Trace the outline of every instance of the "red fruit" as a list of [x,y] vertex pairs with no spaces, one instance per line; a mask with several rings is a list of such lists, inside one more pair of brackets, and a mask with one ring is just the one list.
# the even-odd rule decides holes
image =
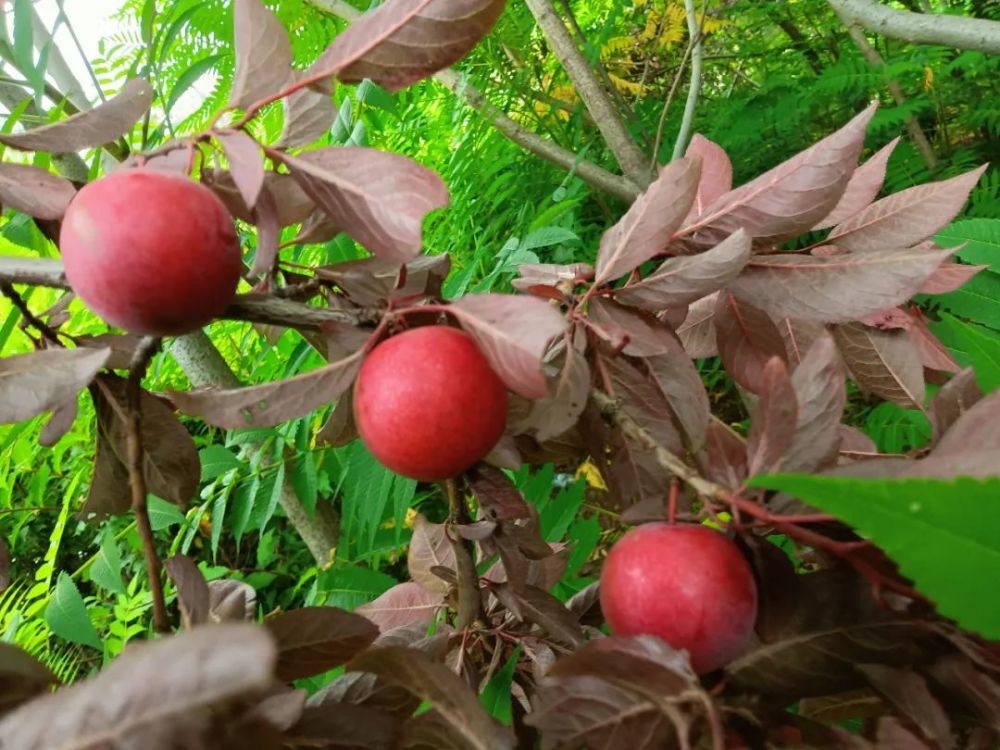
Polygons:
[[503,434],[506,422],[507,396],[506,388],[471,338],[460,330],[441,326],[429,326],[409,330],[380,343],[365,359],[354,387],[354,416],[362,441],[381,463],[399,474],[423,481],[438,481],[453,477],[472,466],[492,449]]
[[178,335],[200,328],[219,315],[232,303],[242,270],[241,251],[234,224],[224,205],[208,188],[182,175],[143,169],[119,170],[84,187],[70,204],[63,221],[59,243],[69,284],[85,304],[110,324],[143,335]]
[[757,609],[757,591],[751,568],[734,543],[719,531],[703,526],[654,523],[638,527],[625,534],[612,548],[603,567],[600,590],[603,613],[612,631],[619,635],[655,635],[675,648],[687,650],[693,669],[699,673],[709,672],[724,666],[743,651],[753,630]]

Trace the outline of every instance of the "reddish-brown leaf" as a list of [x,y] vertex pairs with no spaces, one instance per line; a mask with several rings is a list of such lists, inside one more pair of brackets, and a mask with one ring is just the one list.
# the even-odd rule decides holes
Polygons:
[[407,558],[407,565],[410,575],[415,582],[427,590],[439,594],[446,594],[449,589],[448,583],[431,571],[436,567],[456,570],[455,553],[443,524],[435,524],[428,521],[422,514],[418,514],[415,519],[412,539],[409,546]]
[[512,286],[520,291],[527,291],[535,286],[546,286],[560,288],[566,286],[571,288],[577,284],[594,279],[594,269],[588,264],[580,263],[563,265],[557,264],[522,264],[518,265],[519,278],[512,280]]
[[671,331],[664,323],[644,310],[626,307],[604,297],[598,297],[591,302],[588,310],[591,321],[603,333],[603,337],[612,349],[618,349],[631,356],[646,357],[664,354],[677,350],[673,345]]
[[647,358],[645,361],[650,373],[662,392],[686,438],[686,445],[689,450],[696,452],[703,446],[710,415],[710,406],[707,392],[696,367],[686,354],[680,342],[670,334],[665,339],[670,342],[671,349],[664,354]]
[[221,389],[205,389],[189,392],[171,392],[171,397],[179,410],[187,414],[199,417],[210,424],[228,429],[244,429],[250,427],[267,427],[304,416],[334,401],[350,387],[363,360],[362,351],[351,356],[312,371],[287,379],[250,387],[225,390]]
[[701,175],[694,202],[684,223],[690,222],[698,216],[717,199],[732,189],[733,170],[731,162],[725,151],[718,145],[696,132],[689,143],[685,156],[690,159],[696,157],[701,159]]
[[952,356],[950,352],[931,330],[928,326],[927,321],[920,309],[914,306],[905,311],[909,319],[909,324],[906,329],[912,342],[917,349],[922,363],[925,368],[946,372],[958,372],[961,368]]
[[668,259],[653,274],[638,282],[622,288],[615,293],[615,297],[622,303],[658,312],[670,306],[688,305],[710,293],[723,288],[739,276],[750,257],[752,240],[741,228],[714,248],[698,254],[680,256]]
[[558,599],[544,590],[535,586],[509,583],[500,583],[489,588],[519,621],[539,626],[543,633],[557,642],[569,647],[580,647],[584,642],[583,632],[577,617]]
[[773,243],[794,237],[807,230],[831,211],[840,199],[856,166],[863,144],[866,126],[876,111],[873,104],[835,133],[750,182],[717,198],[694,222],[684,226],[678,234],[699,245],[715,245],[742,226],[754,239]]
[[853,378],[862,389],[906,408],[923,408],[925,385],[923,369],[919,353],[906,332],[902,330],[882,330],[866,326],[860,323],[848,323],[833,327],[833,333],[844,359],[846,365]]
[[[271,194],[277,206],[279,221],[282,227],[305,222],[316,210],[316,205],[305,193],[292,176],[269,171],[264,175],[264,186]],[[203,171],[202,177],[205,182],[221,199],[234,217],[249,223],[255,222],[252,213],[245,203],[231,173],[222,171]]]
[[934,441],[936,444],[958,419],[983,397],[982,391],[977,384],[974,369],[966,368],[958,373],[935,394],[930,404],[930,417],[933,427]]
[[112,353],[109,347],[98,348],[50,349],[0,359],[0,423],[8,424],[26,420],[44,412],[53,410],[71,399],[75,400],[79,391],[86,387],[106,363]]
[[825,327],[817,323],[790,319],[786,318],[777,323],[780,332],[785,342],[788,358],[793,368],[800,364],[806,353],[817,339],[825,333]]
[[910,669],[899,669],[879,664],[862,664],[857,666],[868,679],[872,686],[888,700],[904,715],[913,721],[926,736],[934,740],[935,746],[941,750],[949,750],[955,746],[951,731],[951,723],[943,707],[931,692],[924,677]]
[[269,272],[273,268],[278,256],[281,230],[277,204],[268,189],[262,186],[253,210],[253,216],[257,229],[257,244],[255,249],[254,262],[250,275],[259,276]]
[[181,554],[177,554],[165,561],[165,567],[177,590],[177,598],[182,617],[182,624],[185,629],[190,629],[195,626],[200,625],[208,621],[210,609],[210,595],[208,585],[202,573],[194,561]]
[[470,484],[479,506],[488,518],[495,520],[505,520],[527,518],[531,515],[529,507],[520,492],[508,476],[494,468],[479,466],[474,469],[470,476]]
[[723,422],[713,417],[708,425],[704,450],[707,476],[713,481],[726,487],[734,489],[742,485],[748,476],[747,448],[744,439]]
[[883,198],[834,228],[827,239],[827,243],[846,249],[863,252],[883,249],[889,247],[909,247],[925,240],[947,224],[958,214],[986,167],[985,165],[948,180],[918,185]]
[[763,387],[763,373],[768,361],[775,356],[787,365],[787,359],[784,342],[779,331],[767,313],[746,302],[739,300],[728,291],[719,295],[714,317],[718,350],[727,371],[736,382],[754,393],[759,393]]
[[306,192],[344,232],[381,258],[403,262],[414,258],[422,248],[422,222],[428,213],[449,204],[448,190],[436,173],[402,155],[361,147],[332,147],[306,152],[297,156],[283,155],[279,156]]
[[855,171],[837,205],[824,219],[812,227],[813,230],[828,228],[845,221],[870,205],[875,199],[883,185],[888,161],[900,139],[898,136],[877,152]]
[[582,354],[571,347],[561,359],[562,366],[558,373],[549,378],[549,391],[545,397],[535,400],[531,404],[531,411],[521,425],[523,429],[531,429],[540,442],[556,437],[575,425],[586,406],[591,384],[591,371],[586,359]]
[[260,148],[257,142],[243,131],[224,131],[216,134],[216,138],[224,151],[229,162],[230,172],[246,206],[252,209],[256,206],[258,197],[264,184],[265,172]]
[[677,159],[663,168],[658,177],[632,205],[624,216],[602,236],[596,260],[596,284],[605,283],[628,273],[639,265],[665,250],[673,233],[680,225],[693,202],[700,174],[700,160]]
[[392,0],[365,14],[339,35],[311,68],[310,72],[328,72],[345,82],[355,83],[367,78],[391,91],[397,91],[461,60],[492,28],[503,11],[506,0]]
[[778,470],[786,452],[791,446],[795,433],[798,416],[798,404],[785,363],[773,357],[765,366],[761,390],[756,410],[753,415],[747,441],[747,453],[749,460],[749,476]]
[[[34,697],[46,693],[51,687],[59,684],[60,680],[49,668],[35,658],[13,644],[0,643],[0,716]],[[5,543],[0,540],[0,557],[6,548]],[[4,589],[0,585],[0,593]]]
[[431,591],[417,583],[411,581],[399,584],[391,588],[374,600],[355,609],[356,613],[370,620],[383,632],[395,628],[418,624],[427,625],[433,618],[436,611],[445,605],[445,599],[443,594]]
[[718,303],[719,293],[715,292],[695,301],[689,306],[685,319],[677,328],[677,334],[690,358],[697,359],[715,356],[718,352],[714,322],[715,309]]
[[896,306],[915,294],[950,255],[951,251],[928,251],[917,247],[898,250],[874,250],[862,253],[847,253],[822,257],[800,254],[761,255],[751,258],[743,272],[730,285],[730,290],[738,297],[760,308],[776,319],[789,318],[827,323],[848,322]]
[[282,148],[298,148],[310,145],[330,131],[337,116],[337,110],[331,96],[328,92],[307,87],[292,94],[284,100],[284,126],[277,145]]
[[277,17],[258,0],[234,0],[234,38],[236,61],[236,69],[229,101],[231,106],[246,108],[260,100],[277,93],[292,80],[292,51],[287,32]]
[[527,398],[540,398],[547,394],[547,386],[541,365],[542,359],[549,342],[564,330],[566,322],[558,310],[539,298],[499,294],[468,294],[456,301],[450,308],[466,331],[473,337],[493,368],[510,389]]
[[117,95],[92,109],[78,113],[64,120],[16,134],[0,134],[0,142],[13,148],[32,151],[46,151],[62,153],[75,152],[104,145],[129,132],[133,126],[149,109],[153,96],[153,88],[145,79],[137,78],[128,81]]
[[265,621],[265,625],[278,647],[278,657],[275,674],[278,679],[287,682],[323,673],[346,662],[369,646],[378,637],[378,628],[365,618],[334,607],[310,607],[285,612]]
[[781,469],[787,472],[813,471],[834,461],[839,447],[839,429],[847,396],[843,361],[831,336],[824,332],[811,346],[792,375],[791,380],[798,409],[798,415],[791,444],[785,453]]
[[982,265],[970,265],[945,262],[940,265],[918,291],[924,294],[944,294],[959,289],[975,275],[989,266]]
[[57,220],[61,219],[69,203],[76,194],[76,190],[72,183],[45,170],[31,166],[15,164],[0,164],[0,205],[12,208],[35,218],[46,220]]

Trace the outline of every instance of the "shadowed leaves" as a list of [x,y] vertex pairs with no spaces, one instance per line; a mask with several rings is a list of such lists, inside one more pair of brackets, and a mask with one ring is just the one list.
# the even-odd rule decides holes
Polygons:
[[244,429],[250,427],[269,427],[304,416],[334,401],[350,387],[363,359],[360,351],[348,357],[292,378],[251,387],[225,390],[205,389],[189,392],[171,392],[171,398],[181,412],[199,417],[208,423],[229,429]]
[[860,323],[849,323],[833,327],[833,333],[851,375],[861,388],[905,408],[923,408],[925,389],[923,368],[919,353],[904,330],[882,330],[866,326]]
[[678,159],[663,168],[659,176],[631,206],[626,214],[602,236],[596,262],[596,284],[605,283],[625,274],[666,249],[672,234],[680,225],[693,201],[700,173],[700,164],[698,160]]
[[291,79],[292,50],[287,33],[278,18],[258,0],[234,0],[234,37],[236,61],[236,70],[230,96],[230,105],[245,109],[256,102],[279,92]]
[[833,461],[838,449],[840,423],[847,397],[843,362],[832,338],[824,333],[809,349],[791,376],[791,384],[794,391],[798,414],[793,437],[780,465],[786,471],[812,471]]
[[355,83],[367,78],[393,92],[421,80],[463,58],[491,29],[503,11],[506,0],[395,0],[386,3],[362,16],[337,37],[311,68],[310,72],[329,72],[345,82]]
[[583,633],[576,615],[567,609],[565,605],[552,595],[540,588],[530,585],[516,585],[512,583],[504,583],[491,586],[491,590],[518,620],[538,626],[542,632],[557,642],[570,647],[580,647],[584,642]]
[[46,220],[57,220],[62,218],[69,203],[76,194],[76,189],[72,183],[43,169],[27,165],[11,164],[0,164],[0,205],[12,208],[35,218]]
[[558,310],[539,298],[499,294],[468,294],[456,301],[449,309],[455,314],[462,326],[475,340],[492,367],[510,389],[527,398],[540,398],[546,395],[547,387],[541,364],[548,342],[565,329],[565,320]]
[[170,577],[175,585],[184,628],[189,629],[208,621],[210,608],[210,592],[204,577],[193,560],[183,555],[179,554],[165,561],[165,566]]
[[287,682],[323,673],[346,662],[371,644],[378,635],[378,628],[365,618],[333,607],[310,607],[286,612],[266,621],[265,625],[277,644],[278,654],[275,675],[281,680]]
[[763,387],[764,370],[769,360],[774,357],[787,364],[785,345],[780,333],[772,320],[765,312],[737,298],[730,293],[724,292],[719,296],[714,315],[718,350],[727,371],[737,383],[755,393],[759,393]]
[[25,420],[47,411],[52,411],[71,399],[75,400],[78,392],[89,384],[108,360],[111,354],[111,348],[51,349],[0,359],[0,423],[13,423]]
[[275,661],[275,648],[264,629],[247,625],[205,627],[155,642],[134,646],[97,676],[26,704],[0,721],[0,743],[21,750],[69,750],[73,748],[115,747],[129,750],[143,748],[200,747],[211,738],[211,710],[228,701],[268,687]]
[[541,442],[560,435],[575,425],[586,406],[591,384],[591,372],[585,356],[573,348],[569,348],[565,356],[560,358],[562,367],[557,373],[548,379],[548,393],[545,397],[532,401],[529,415],[519,425],[520,429],[532,429],[537,439]]
[[59,685],[59,679],[44,664],[12,644],[0,643],[0,715],[4,714],[30,699],[46,692],[51,686]]
[[434,172],[401,155],[360,147],[337,147],[320,149],[293,156],[283,154],[277,157],[284,162],[303,189],[343,231],[379,257],[404,262],[415,257],[422,247],[422,224],[426,214],[449,204],[449,194],[443,182]]
[[779,467],[784,456],[793,441],[799,411],[795,393],[785,365],[780,359],[772,358],[765,367],[762,382],[763,388],[751,423],[747,444],[750,475],[774,471]]
[[133,126],[149,109],[153,96],[153,89],[149,82],[140,77],[128,81],[117,95],[97,107],[74,115],[64,120],[16,134],[0,134],[0,143],[20,150],[43,151],[62,153],[75,152],[104,145],[129,132]]

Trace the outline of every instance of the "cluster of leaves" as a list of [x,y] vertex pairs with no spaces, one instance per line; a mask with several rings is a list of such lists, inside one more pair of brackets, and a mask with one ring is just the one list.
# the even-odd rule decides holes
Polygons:
[[[685,158],[672,162],[601,240],[594,264],[519,264],[515,295],[469,294],[443,302],[448,257],[419,257],[424,216],[447,203],[447,189],[433,172],[403,157],[358,146],[305,150],[336,118],[328,82],[370,79],[392,91],[459,59],[501,14],[502,1],[387,3],[349,27],[305,73],[293,72],[290,43],[278,19],[255,0],[236,2],[237,70],[230,101],[246,115],[131,160],[123,168],[186,170],[193,163],[238,219],[258,227],[251,275],[259,284],[239,305],[263,300],[284,325],[298,329],[331,362],[304,374],[252,387],[142,395],[145,482],[153,493],[183,507],[202,476],[198,450],[173,409],[223,429],[269,428],[338,403],[317,439],[336,446],[353,439],[349,389],[366,350],[402,326],[457,323],[470,333],[514,394],[507,433],[487,462],[507,469],[550,461],[573,468],[589,455],[606,481],[609,501],[635,521],[674,513],[689,521],[729,512],[757,574],[763,604],[754,645],[721,676],[702,683],[680,654],[654,639],[603,637],[595,585],[563,601],[551,592],[567,568],[567,551],[547,538],[538,512],[499,469],[482,464],[458,488],[447,525],[416,519],[406,580],[352,614],[333,607],[295,609],[266,619],[263,627],[225,622],[256,619],[256,593],[241,581],[206,580],[191,560],[177,556],[167,563],[189,633],[135,647],[94,679],[44,696],[56,677],[19,651],[4,648],[1,738],[15,747],[120,746],[395,747],[510,747],[540,736],[543,746],[610,747],[733,742],[856,747],[967,741],[997,726],[1000,669],[995,648],[940,616],[994,638],[1000,627],[976,568],[996,564],[989,523],[977,530],[955,523],[944,508],[958,494],[974,502],[996,490],[993,483],[930,481],[995,475],[997,403],[937,339],[913,296],[957,293],[983,267],[960,263],[931,239],[959,212],[982,170],[878,198],[893,143],[857,167],[872,107],[814,146],[734,190],[729,156],[705,137],[695,138]],[[84,514],[99,517],[126,511],[124,380],[106,371],[126,368],[137,343],[125,335],[88,339],[62,333],[51,313],[37,352],[1,361],[5,422],[53,412],[42,439],[52,443],[74,423],[78,391],[90,388],[98,423],[95,470]],[[883,456],[863,434],[842,423],[848,374],[860,390],[901,406],[925,409],[927,381],[941,382],[954,373],[929,404],[933,446],[916,456]],[[117,138],[148,110],[152,88],[138,78],[104,106],[42,128],[0,136],[0,143],[24,150],[85,149]],[[33,218],[52,237],[76,186],[38,167],[0,166],[0,200]],[[297,244],[345,233],[375,254],[366,259],[293,270],[279,262],[281,229],[298,225]],[[714,414],[693,360],[717,354],[753,413],[746,440]],[[916,526],[969,540],[969,574],[943,569],[906,544]],[[286,124],[277,144],[259,144],[246,129],[257,111],[281,98]],[[866,486],[853,476],[908,478],[869,489],[870,508],[843,501]],[[289,685],[346,665],[346,671],[311,696]],[[802,545],[794,560],[766,538],[774,529]],[[870,719],[863,740],[836,727],[837,721]],[[764,476],[777,471],[815,474],[809,481]],[[207,144],[215,144],[227,160],[210,168]],[[901,511],[894,490],[914,504]],[[880,545],[891,560],[842,521]]]

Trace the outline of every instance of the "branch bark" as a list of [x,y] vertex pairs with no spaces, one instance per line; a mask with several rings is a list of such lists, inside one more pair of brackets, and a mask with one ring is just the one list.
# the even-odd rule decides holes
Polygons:
[[683,156],[692,130],[694,117],[700,92],[702,76],[702,58],[703,54],[702,33],[694,5],[694,0],[684,0],[690,39],[691,76],[685,108],[673,151],[672,158],[677,159]]
[[[872,66],[884,71],[888,68],[885,61],[867,39],[859,26],[848,17],[833,7],[844,23],[852,40],[865,58]],[[919,152],[924,162],[929,169],[934,169],[938,161],[932,145],[914,115],[909,114],[904,121],[908,134]],[[907,100],[899,83],[894,79],[888,78],[886,84],[889,92],[897,106],[903,106]]]
[[[448,68],[437,73],[432,77],[444,85],[469,106],[480,114],[505,137],[540,158],[560,168],[573,173],[589,185],[630,203],[636,199],[641,191],[637,185],[625,177],[615,174],[540,136],[516,123],[488,101],[485,95],[463,78],[456,70]],[[320,10],[350,22],[360,17],[362,13],[342,0],[306,0]]]
[[869,30],[888,37],[914,43],[943,45],[965,50],[972,50],[992,54],[1000,54],[1000,22],[990,20],[938,14],[919,14],[893,9],[873,0],[827,0],[829,4],[840,16]]
[[607,144],[627,177],[641,187],[647,186],[653,177],[647,159],[625,126],[619,113],[611,99],[592,72],[591,67],[575,43],[550,0],[525,0],[556,56],[562,64],[583,102],[594,118]]

